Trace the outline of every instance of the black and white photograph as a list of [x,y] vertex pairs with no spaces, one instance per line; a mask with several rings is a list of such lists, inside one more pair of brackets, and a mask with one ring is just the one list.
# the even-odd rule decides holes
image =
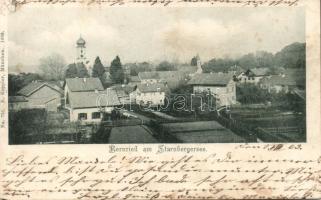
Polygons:
[[8,15],[8,75],[9,145],[90,144],[204,143],[306,143],[306,49],[305,10],[301,7],[257,7],[181,7],[161,8],[117,7],[81,9],[76,7],[54,8],[39,8],[25,7]]

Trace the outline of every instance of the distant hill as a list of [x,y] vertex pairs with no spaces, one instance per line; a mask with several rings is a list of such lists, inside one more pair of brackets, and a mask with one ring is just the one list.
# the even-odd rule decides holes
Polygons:
[[305,69],[306,65],[306,44],[304,43],[293,43],[289,45],[284,47],[281,51],[276,53],[274,57],[275,66],[287,68],[296,68]]

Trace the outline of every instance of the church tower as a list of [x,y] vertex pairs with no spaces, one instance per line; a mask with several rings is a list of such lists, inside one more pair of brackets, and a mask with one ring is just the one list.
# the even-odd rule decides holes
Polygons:
[[199,56],[198,53],[196,57],[197,61],[197,71],[194,73],[199,74],[203,73],[202,69],[201,62],[201,61]]
[[81,37],[77,40],[76,45],[77,51],[77,55],[76,59],[77,63],[81,63],[86,64],[86,45],[85,47],[86,43],[85,40],[80,36]]

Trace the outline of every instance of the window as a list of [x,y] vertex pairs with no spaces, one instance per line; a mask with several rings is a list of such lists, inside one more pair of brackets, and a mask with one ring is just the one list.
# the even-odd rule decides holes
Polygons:
[[86,120],[87,118],[87,113],[79,113],[78,116],[78,120]]
[[100,117],[100,112],[93,112],[92,115],[92,119],[100,119],[101,115]]
[[66,104],[69,105],[69,94],[67,92],[66,100]]

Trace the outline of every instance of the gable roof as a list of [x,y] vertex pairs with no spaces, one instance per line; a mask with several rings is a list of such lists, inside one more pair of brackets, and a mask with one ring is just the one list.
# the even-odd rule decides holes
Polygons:
[[140,80],[149,79],[159,79],[159,75],[156,71],[152,71],[150,72],[140,72],[139,71],[138,76]]
[[70,106],[73,108],[83,108],[104,107],[110,107],[120,105],[120,103],[117,95],[115,90],[107,89],[108,90],[97,92],[92,91],[82,92],[70,92],[68,98],[69,96]]
[[130,76],[130,81],[128,82],[140,82],[140,78],[137,76]]
[[63,94],[63,92],[61,88],[54,84],[46,82],[40,81],[35,81],[30,83],[17,92],[19,94],[25,96],[29,96],[40,89],[41,88],[45,86],[46,86],[60,93],[61,94]]
[[180,71],[160,71],[158,72],[157,72],[160,79],[169,80],[175,80],[185,77],[185,76],[184,72]]
[[151,84],[139,84],[138,83],[137,88],[141,93],[158,92],[166,92],[168,89],[165,85],[164,83],[155,83]]
[[276,85],[280,85],[293,86],[297,85],[297,83],[294,77],[290,75],[272,75],[263,79],[262,78],[262,83],[265,84]]
[[216,86],[224,86],[228,84],[232,79],[233,81],[233,74],[229,73],[203,73],[201,74],[195,74],[192,78],[188,83],[188,85],[204,85],[211,86],[209,85]]
[[92,91],[98,90],[100,91],[104,90],[103,86],[99,78],[96,78],[92,77],[90,78],[67,78],[66,81],[66,85],[68,85],[69,90],[73,92],[77,92]]
[[129,85],[115,84],[117,85],[112,85],[110,88],[113,90],[119,91],[120,90],[124,91],[124,92],[129,94],[131,92],[134,90],[134,86]]
[[255,76],[263,76],[268,74],[269,69],[267,68],[254,68],[249,70],[252,71]]

